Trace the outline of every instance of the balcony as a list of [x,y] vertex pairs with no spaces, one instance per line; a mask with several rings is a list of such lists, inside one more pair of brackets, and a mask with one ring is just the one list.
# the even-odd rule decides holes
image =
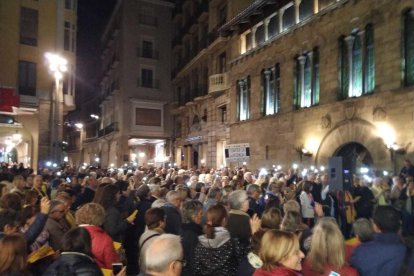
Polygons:
[[151,49],[137,48],[137,56],[143,58],[154,59],[158,59],[159,57],[159,52],[155,50]]
[[73,95],[65,94],[63,96],[64,103],[63,112],[66,113],[70,111],[71,111],[75,110],[76,106],[75,107],[74,97]]
[[102,129],[101,128],[98,132],[98,137],[101,137],[109,134],[113,132],[118,131],[118,124],[119,123],[115,122],[113,123],[112,123],[106,127]]
[[209,78],[209,86],[208,93],[210,94],[214,94],[218,92],[222,92],[227,89],[229,88],[228,74],[226,73],[223,73],[219,74],[211,75]]

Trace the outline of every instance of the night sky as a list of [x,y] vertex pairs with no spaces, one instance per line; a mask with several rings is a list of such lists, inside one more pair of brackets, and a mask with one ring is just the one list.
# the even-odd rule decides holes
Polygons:
[[80,107],[79,102],[83,99],[82,95],[86,93],[93,93],[98,87],[100,67],[99,68],[100,56],[102,51],[102,47],[100,44],[100,39],[112,13],[116,0],[78,0],[78,22],[77,45],[77,79],[76,84],[77,106]]

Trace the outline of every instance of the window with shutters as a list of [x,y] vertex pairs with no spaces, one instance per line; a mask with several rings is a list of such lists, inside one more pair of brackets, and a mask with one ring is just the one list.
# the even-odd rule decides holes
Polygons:
[[403,14],[403,41],[402,45],[403,59],[402,61],[403,65],[403,81],[405,86],[410,86],[414,85],[414,9],[410,9]]
[[22,95],[36,96],[36,80],[37,76],[36,63],[29,62],[25,61],[19,61],[19,71],[18,75],[19,79],[19,94]]
[[20,43],[23,44],[33,46],[37,46],[38,32],[38,11],[34,9],[23,7],[21,7],[20,12]]

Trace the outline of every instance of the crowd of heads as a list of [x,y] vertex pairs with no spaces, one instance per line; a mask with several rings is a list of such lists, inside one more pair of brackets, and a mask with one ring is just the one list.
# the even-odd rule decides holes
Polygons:
[[[330,190],[328,175],[322,172],[302,174],[296,168],[284,171],[280,168],[264,173],[260,170],[250,170],[245,166],[233,168],[209,169],[204,168],[188,170],[173,168],[102,169],[93,167],[76,169],[67,166],[59,170],[42,170],[36,174],[30,169],[2,164],[0,174],[0,274],[16,272],[49,273],[60,271],[75,258],[83,257],[81,266],[74,268],[89,271],[112,269],[112,264],[123,262],[125,269],[120,273],[161,275],[263,275],[289,272],[307,275],[326,274],[327,270],[354,275],[367,273],[361,266],[359,251],[363,251],[365,244],[376,243],[379,235],[397,235],[395,243],[403,247],[399,262],[388,269],[395,272],[397,266],[410,270],[410,265],[404,261],[406,245],[403,238],[414,234],[414,170],[409,163],[394,178],[354,176],[352,189],[346,190]],[[28,262],[28,257],[47,246],[53,253],[35,262]],[[121,248],[113,246],[119,242]]]

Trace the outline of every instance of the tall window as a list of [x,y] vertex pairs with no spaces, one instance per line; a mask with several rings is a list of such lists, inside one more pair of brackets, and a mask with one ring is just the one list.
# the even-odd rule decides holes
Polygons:
[[34,9],[29,8],[21,7],[20,12],[20,43],[23,44],[33,46],[37,46],[38,30],[38,11]]
[[143,87],[147,87],[152,88],[153,86],[153,70],[149,69],[142,69],[141,72],[141,86]]
[[245,39],[246,47],[246,51],[248,51],[252,49],[252,33],[250,32],[246,34]]
[[268,26],[268,37],[270,38],[279,33],[279,18],[277,14],[276,15],[270,18]]
[[404,13],[403,18],[403,67],[404,85],[409,86],[414,85],[414,10],[410,9]]
[[265,41],[265,33],[264,26],[263,24],[259,26],[258,26],[255,33],[255,42],[256,46],[259,45]]
[[64,23],[64,50],[69,51],[70,49],[71,39],[70,41],[71,26],[70,22],[66,21]]
[[280,109],[280,67],[278,63],[273,67],[269,68],[262,71],[262,83],[261,87],[262,95],[262,114],[266,116],[267,115],[272,115],[277,113]]
[[142,43],[142,56],[146,58],[153,58],[153,43],[154,42],[150,41],[143,40]]
[[36,96],[36,81],[37,75],[36,64],[31,62],[23,61],[19,61],[19,94],[21,95],[25,95]]
[[317,47],[312,51],[308,52],[301,55],[296,58],[295,73],[295,85],[294,104],[296,109],[301,108],[309,107],[313,105],[317,105],[319,102],[319,51]]
[[340,81],[339,98],[344,99],[350,97],[358,97],[364,94],[372,93],[375,87],[375,71],[374,48],[374,36],[372,24],[368,24],[364,30],[355,30],[349,35],[340,37],[339,42],[339,65],[339,79]]
[[282,25],[283,31],[287,30],[295,24],[295,7],[293,3],[289,3],[285,8],[282,16]]
[[302,0],[299,7],[299,17],[300,21],[301,21],[309,17],[313,14],[313,4],[314,0]]
[[239,121],[249,120],[250,116],[250,76],[247,77],[247,78],[237,81],[237,116]]

